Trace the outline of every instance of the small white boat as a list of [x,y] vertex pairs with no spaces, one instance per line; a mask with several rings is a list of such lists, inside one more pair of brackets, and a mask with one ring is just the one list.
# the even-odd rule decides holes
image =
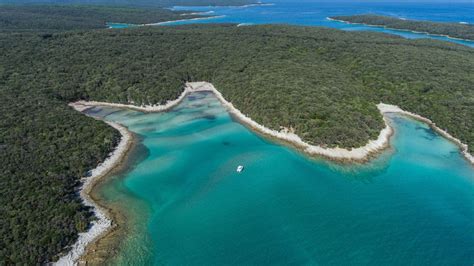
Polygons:
[[238,173],[242,172],[244,168],[244,166],[240,165],[239,165],[236,170]]

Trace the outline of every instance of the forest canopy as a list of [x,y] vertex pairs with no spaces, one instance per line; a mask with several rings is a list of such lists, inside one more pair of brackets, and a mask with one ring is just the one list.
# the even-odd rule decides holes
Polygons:
[[368,14],[366,15],[338,16],[330,17],[333,19],[354,23],[382,26],[395,29],[408,30],[420,32],[425,32],[430,34],[445,35],[451,37],[470,40],[474,40],[474,25],[466,24],[454,23],[436,22],[428,21],[410,20],[386,16]]
[[160,8],[145,8],[122,7],[98,6],[72,6],[32,5],[0,5],[0,31],[8,32],[29,31],[54,32],[68,30],[94,29],[107,28],[106,23],[117,23],[140,24],[153,23],[173,20],[188,19],[203,16],[190,15],[186,12],[178,11],[172,11],[168,9]]
[[250,4],[255,4],[259,2],[252,0],[0,0],[0,4],[28,4],[69,5],[97,5],[120,6],[150,7],[159,7],[182,6],[238,6]]
[[103,160],[118,142],[119,134],[105,124],[77,112],[68,106],[69,101],[92,100],[123,103],[150,104],[161,103],[179,96],[186,81],[210,81],[240,110],[258,122],[270,128],[291,127],[307,142],[328,147],[358,147],[377,137],[384,124],[375,104],[381,102],[398,105],[404,109],[432,119],[436,124],[474,148],[474,117],[472,112],[474,104],[474,50],[460,45],[425,39],[409,40],[395,36],[371,32],[346,32],[333,29],[274,25],[243,27],[232,25],[190,25],[167,27],[141,27],[118,30],[90,30],[53,33],[47,36],[33,32],[10,33],[0,32],[0,163],[0,264],[42,264],[56,259],[58,254],[77,239],[77,233],[85,230],[93,218],[89,210],[82,205],[77,195],[79,180]]

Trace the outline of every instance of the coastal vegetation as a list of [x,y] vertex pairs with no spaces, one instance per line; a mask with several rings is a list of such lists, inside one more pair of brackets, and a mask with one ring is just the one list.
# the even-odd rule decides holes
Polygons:
[[395,36],[370,32],[345,32],[333,29],[275,25],[244,27],[232,25],[190,25],[169,27],[144,27],[116,30],[91,30],[54,32],[46,36],[33,31],[24,31],[20,33],[0,32],[0,160],[1,213],[0,224],[0,264],[41,264],[55,259],[58,254],[77,239],[77,233],[86,229],[92,218],[89,210],[80,203],[77,193],[80,178],[106,158],[119,139],[118,133],[103,123],[82,115],[68,106],[69,101],[92,100],[142,105],[162,103],[179,97],[186,81],[210,81],[234,105],[257,122],[271,128],[290,127],[307,142],[321,146],[350,148],[365,145],[369,139],[375,139],[384,125],[376,104],[380,102],[398,105],[405,110],[427,117],[472,148],[474,144],[474,117],[472,111],[474,104],[474,50],[460,45],[431,40],[409,40]]
[[428,21],[410,20],[386,16],[366,14],[368,15],[335,16],[330,18],[352,23],[382,26],[389,28],[414,31],[419,32],[425,32],[430,34],[443,35],[451,37],[470,40],[474,40],[474,25],[467,24],[436,22]]
[[107,28],[106,23],[111,23],[116,22],[120,23],[139,24],[153,23],[173,20],[188,19],[203,16],[189,15],[184,12],[172,11],[168,9],[158,8],[150,8],[146,9],[142,8],[126,7],[96,6],[67,6],[37,5],[6,5],[0,7],[0,31],[7,32],[23,32],[27,31],[34,32],[55,32],[67,30],[78,30]]
[[80,99],[123,103],[148,104],[163,103],[180,95],[185,81],[210,81],[239,109],[261,124],[276,129],[282,126],[292,128],[309,143],[330,147],[338,146],[348,148],[362,146],[370,139],[375,139],[383,126],[382,118],[375,105],[380,102],[398,105],[404,109],[430,118],[441,127],[468,144],[472,144],[472,120],[473,92],[472,88],[474,61],[472,49],[457,45],[428,40],[407,40],[400,37],[371,33],[351,33],[328,29],[280,26],[257,26],[243,29],[230,25],[208,26],[207,25],[150,28],[56,34],[46,40],[24,36],[22,43],[33,44],[35,52],[27,56],[17,56],[26,52],[26,47],[15,45],[4,50],[12,50],[14,60],[7,65],[17,65],[25,61],[29,68],[22,66],[22,71],[34,69],[36,80],[49,82],[40,88],[59,101],[68,102]]
[[21,4],[33,4],[64,5],[82,5],[86,3],[90,5],[123,6],[148,7],[159,7],[182,6],[239,6],[258,3],[257,1],[249,0],[86,0],[88,1],[80,0],[0,0],[0,4],[12,4],[16,5]]

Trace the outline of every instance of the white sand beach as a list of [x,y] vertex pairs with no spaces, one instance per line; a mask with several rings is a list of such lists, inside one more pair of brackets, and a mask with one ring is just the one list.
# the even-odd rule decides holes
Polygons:
[[142,24],[145,26],[155,26],[166,25],[171,23],[182,22],[192,21],[201,20],[205,20],[221,18],[225,17],[225,15],[219,15],[221,16],[217,16],[201,17],[188,19],[176,20],[167,21],[154,23]]

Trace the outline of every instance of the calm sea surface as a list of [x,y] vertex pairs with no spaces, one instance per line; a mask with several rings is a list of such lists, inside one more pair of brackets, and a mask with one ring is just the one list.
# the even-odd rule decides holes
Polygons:
[[[190,10],[194,12],[202,12],[206,15],[217,16],[213,18],[200,20],[193,20],[167,23],[162,25],[172,25],[196,23],[234,23],[243,25],[266,24],[286,24],[312,26],[322,26],[351,31],[374,31],[400,35],[406,38],[429,38],[453,42],[474,47],[474,41],[457,40],[444,37],[404,31],[384,29],[383,27],[375,27],[349,24],[328,20],[327,17],[340,15],[366,14],[371,13],[409,19],[474,24],[474,1],[462,3],[451,1],[432,3],[409,2],[389,3],[380,1],[364,2],[352,1],[342,2],[324,1],[326,2],[302,0],[265,0],[266,5],[256,6],[234,7],[183,7],[177,6],[171,9],[176,10]],[[118,28],[129,27],[125,24],[111,24],[110,26]]]
[[[391,149],[367,165],[339,165],[323,160],[312,160],[290,148],[265,140],[233,120],[211,93],[195,93],[187,97],[179,106],[166,113],[147,113],[109,108],[93,108],[89,114],[123,124],[140,136],[141,142],[133,164],[126,173],[112,177],[100,189],[99,195],[109,204],[119,206],[128,217],[129,225],[126,236],[112,265],[453,265],[472,265],[474,261],[474,170],[461,155],[457,147],[434,132],[425,124],[396,115],[391,115],[390,120],[396,130]],[[236,173],[237,165],[245,165],[244,172]]]

